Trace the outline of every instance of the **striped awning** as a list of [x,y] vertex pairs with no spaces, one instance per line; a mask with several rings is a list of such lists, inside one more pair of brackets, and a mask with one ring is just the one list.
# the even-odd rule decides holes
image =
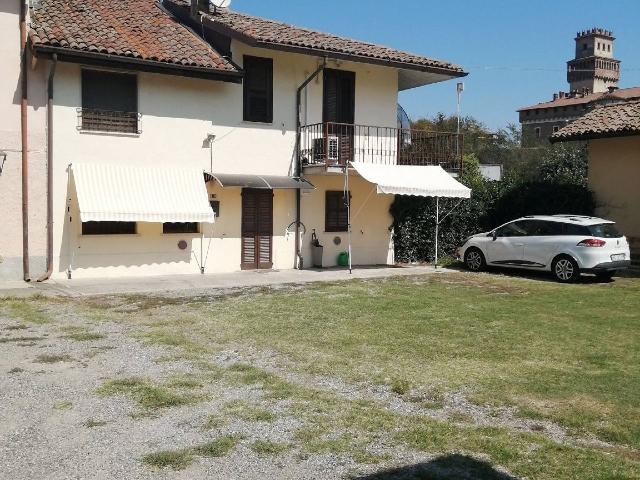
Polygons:
[[71,168],[80,210],[81,222],[96,221],[179,222],[191,222],[214,223],[214,212],[210,206],[202,169],[193,168],[137,167],[103,164],[73,163]]
[[360,162],[351,162],[353,166],[361,177],[369,182],[377,185],[377,193],[382,194],[392,194],[434,197],[447,197],[470,198],[472,190],[457,181],[440,166],[417,166],[372,164]]

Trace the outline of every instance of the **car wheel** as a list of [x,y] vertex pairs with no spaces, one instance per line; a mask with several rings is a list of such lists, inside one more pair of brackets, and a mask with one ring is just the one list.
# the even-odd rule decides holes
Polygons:
[[575,260],[569,256],[565,255],[557,257],[553,262],[552,267],[552,272],[557,280],[563,283],[569,283],[577,281],[580,276],[579,266]]
[[484,270],[486,266],[486,262],[483,253],[477,248],[469,248],[465,253],[464,258],[464,262],[466,266],[470,271],[474,271],[476,272]]
[[597,278],[603,280],[610,280],[615,276],[616,272],[615,270],[613,271],[596,272],[596,276]]

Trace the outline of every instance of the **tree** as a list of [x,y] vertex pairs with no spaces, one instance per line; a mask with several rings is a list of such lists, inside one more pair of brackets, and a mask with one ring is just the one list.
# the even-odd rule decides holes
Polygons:
[[[539,179],[542,174],[546,178],[554,177],[555,172],[559,169],[568,181],[572,179],[583,179],[586,183],[586,154],[583,146],[568,144],[540,146],[532,148],[525,148],[521,147],[522,133],[519,125],[511,123],[496,131],[491,131],[480,121],[470,116],[460,118],[460,132],[464,135],[463,152],[474,156],[480,164],[499,164],[503,166],[503,172],[506,178],[512,181],[516,179],[533,181]],[[457,116],[439,113],[431,118],[422,118],[412,123],[413,128],[439,132],[456,132],[457,126]]]
[[[484,231],[488,231],[508,221],[526,215],[567,213],[592,215],[595,207],[594,196],[587,188],[587,157],[585,146],[572,144],[551,145],[533,149],[520,147],[519,128],[513,124],[494,133],[489,132],[481,123],[469,116],[461,121],[461,132],[467,132],[465,140],[464,171],[458,180],[472,189],[471,199],[463,201],[441,224],[439,243],[442,253],[451,255],[467,236]],[[434,256],[435,198],[396,196],[390,210],[394,220],[393,227],[397,261],[419,261],[432,260]],[[440,131],[455,131],[456,119],[439,114],[433,119],[423,119],[414,123],[414,127]],[[505,177],[499,182],[485,180],[480,173],[480,163],[501,163],[504,167]],[[448,211],[456,204],[458,200],[442,198],[440,202],[441,210]]]

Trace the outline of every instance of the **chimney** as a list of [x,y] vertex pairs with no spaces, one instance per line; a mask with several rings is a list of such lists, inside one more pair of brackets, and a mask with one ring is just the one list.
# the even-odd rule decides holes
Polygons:
[[210,10],[209,5],[209,0],[190,0],[191,12],[192,17],[197,17],[199,12],[202,11],[208,14]]
[[559,100],[558,99],[558,93],[554,93],[553,96],[553,101]]

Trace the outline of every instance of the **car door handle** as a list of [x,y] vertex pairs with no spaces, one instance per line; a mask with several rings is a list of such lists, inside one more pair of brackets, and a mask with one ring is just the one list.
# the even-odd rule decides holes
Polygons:
[[517,247],[524,246],[524,243],[515,243],[514,246],[519,246]]

